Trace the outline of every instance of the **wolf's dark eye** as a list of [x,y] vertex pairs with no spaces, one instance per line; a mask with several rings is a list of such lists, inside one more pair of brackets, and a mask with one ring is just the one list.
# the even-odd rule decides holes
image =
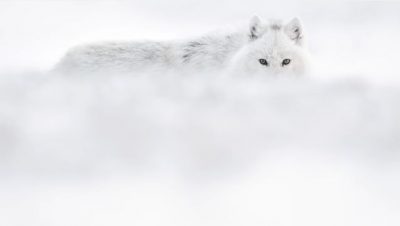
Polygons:
[[286,66],[286,65],[290,64],[291,60],[289,59],[284,59],[282,63],[282,66]]
[[260,64],[267,66],[268,66],[268,61],[265,59],[259,59]]

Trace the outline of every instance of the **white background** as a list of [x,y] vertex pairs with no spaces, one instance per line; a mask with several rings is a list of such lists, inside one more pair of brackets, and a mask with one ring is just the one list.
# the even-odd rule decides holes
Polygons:
[[[288,225],[393,226],[400,224],[400,106],[398,54],[400,50],[400,3],[393,1],[291,1],[281,2],[261,0],[235,1],[154,0],[142,1],[6,1],[0,1],[0,226],[38,225],[259,225],[284,226]],[[295,16],[302,18],[314,64],[314,73],[304,80],[286,81],[273,81],[263,78],[220,78],[214,75],[192,76],[171,75],[159,76],[146,75],[97,77],[60,77],[47,73],[70,46],[86,42],[105,40],[165,40],[195,37],[209,31],[246,25],[254,13],[264,18],[278,18],[289,20]]]

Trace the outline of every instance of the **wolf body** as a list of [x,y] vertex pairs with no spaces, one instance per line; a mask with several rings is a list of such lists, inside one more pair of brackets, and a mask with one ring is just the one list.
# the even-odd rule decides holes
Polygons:
[[185,71],[189,70],[200,71],[228,71],[232,73],[262,73],[266,74],[289,73],[303,74],[306,70],[307,54],[304,43],[304,33],[300,21],[296,18],[286,24],[276,21],[263,22],[257,17],[253,17],[246,30],[222,34],[211,34],[195,39],[183,41],[172,41],[158,42],[154,41],[132,42],[110,42],[78,46],[69,50],[56,67],[57,71],[69,73],[80,72],[119,72],[132,73],[142,71],[161,71],[170,70]]

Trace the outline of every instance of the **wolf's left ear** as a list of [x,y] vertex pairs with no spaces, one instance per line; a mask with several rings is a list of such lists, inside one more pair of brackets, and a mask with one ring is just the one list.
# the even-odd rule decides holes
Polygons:
[[262,24],[261,19],[257,16],[253,16],[250,22],[250,36],[249,34],[250,40],[254,40],[259,38],[262,34]]
[[297,45],[298,44],[300,45],[302,44],[303,34],[303,28],[301,22],[298,18],[293,18],[285,27],[285,32],[289,37],[291,39],[295,41]]

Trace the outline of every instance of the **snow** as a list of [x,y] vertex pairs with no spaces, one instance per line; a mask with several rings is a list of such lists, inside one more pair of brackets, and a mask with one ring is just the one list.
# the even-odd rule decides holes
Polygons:
[[[276,3],[254,0],[246,1],[245,7],[241,1],[134,1],[40,1],[0,1],[0,53],[0,225],[14,226],[21,225],[43,226],[66,225],[260,225],[294,226],[335,225],[396,226],[400,224],[400,152],[400,82],[397,63],[400,33],[398,29],[400,4],[396,2],[334,1],[315,2],[304,1]],[[248,22],[252,14],[289,19],[294,16],[300,17],[305,25],[314,62],[315,73],[304,79],[274,79],[259,77],[243,77],[229,78],[213,74],[161,74],[59,76],[47,72],[70,46],[84,42],[114,39],[170,39],[195,36],[216,28]]]

